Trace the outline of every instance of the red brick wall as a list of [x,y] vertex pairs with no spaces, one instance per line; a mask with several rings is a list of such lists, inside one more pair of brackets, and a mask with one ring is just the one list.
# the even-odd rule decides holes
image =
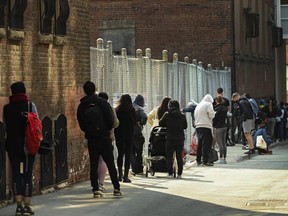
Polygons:
[[[67,118],[68,144],[68,174],[70,183],[88,179],[88,161],[87,150],[82,147],[83,135],[79,129],[76,117],[76,111],[79,101],[82,96],[82,85],[90,76],[90,51],[89,28],[89,0],[75,0],[70,2],[70,15],[67,22],[66,45],[55,45],[53,42],[49,44],[42,44],[38,43],[39,19],[39,14],[38,1],[28,1],[27,9],[24,14],[24,39],[20,41],[13,41],[8,39],[8,36],[0,39],[0,94],[1,98],[7,98],[10,94],[9,86],[15,81],[21,80],[25,82],[28,95],[32,101],[36,103],[41,118],[46,115],[53,119],[62,112]],[[37,193],[39,189],[40,161],[37,156],[34,173],[34,180],[35,192]],[[7,20],[8,7],[5,7],[5,14]],[[9,28],[5,26],[6,31]],[[4,107],[2,103],[0,108]]]
[[91,30],[90,35],[91,41],[91,45],[95,46],[97,38],[99,37],[99,22],[102,20],[119,20],[123,19],[136,21],[136,49],[140,49],[144,50],[147,48],[152,48],[152,58],[162,58],[162,50],[167,49],[169,53],[169,60],[172,60],[173,53],[179,53],[179,61],[184,61],[184,57],[188,56],[191,60],[195,57],[198,61],[202,61],[205,68],[209,62],[215,67],[220,67],[223,60],[224,66],[231,66],[232,58],[232,20],[231,1],[223,0],[183,0],[160,0],[154,1],[150,0],[146,1],[121,1],[93,0],[91,3]]
[[[242,93],[248,92],[255,97],[267,97],[275,94],[275,87],[274,50],[271,46],[271,35],[269,27],[267,27],[267,21],[271,19],[273,12],[273,0],[264,1],[248,0],[234,1],[235,7],[234,11],[232,1],[222,0],[161,0],[135,1],[137,0],[123,1],[91,0],[91,30],[90,34],[91,44],[94,47],[99,36],[99,28],[101,20],[135,20],[135,37],[136,45],[135,49],[142,49],[151,48],[152,52],[152,58],[162,59],[162,50],[167,49],[169,53],[169,61],[172,61],[172,57],[173,53],[179,53],[179,61],[183,61],[185,56],[189,57],[190,61],[195,58],[199,61],[203,61],[203,65],[206,69],[208,63],[211,63],[213,68],[218,68],[222,66],[229,66],[236,75],[232,85],[233,91],[238,91]],[[243,9],[248,7],[252,8],[252,12],[260,13],[260,37],[245,40],[245,27]],[[235,41],[236,61],[234,66],[233,62],[233,16],[235,13]],[[259,81],[255,87],[255,80]]]

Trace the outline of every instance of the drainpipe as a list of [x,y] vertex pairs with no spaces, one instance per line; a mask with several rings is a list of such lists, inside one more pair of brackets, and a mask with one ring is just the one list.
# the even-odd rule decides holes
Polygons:
[[[232,14],[232,41],[233,57],[231,69],[231,93],[237,92],[236,91],[236,69],[235,46],[235,5],[234,0],[231,0],[232,8],[231,12]],[[230,132],[231,132],[230,136],[232,139],[233,146],[235,143],[234,132],[236,128],[234,114],[234,108],[233,110],[234,105],[233,101],[231,101],[231,105],[232,119],[231,117],[232,123],[231,121],[232,126]]]

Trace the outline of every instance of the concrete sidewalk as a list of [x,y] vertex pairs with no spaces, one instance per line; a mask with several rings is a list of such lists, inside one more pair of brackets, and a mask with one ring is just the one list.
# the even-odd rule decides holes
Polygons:
[[[248,156],[243,153],[247,150],[242,150],[242,144],[237,144],[234,146],[228,146],[227,160],[228,164],[220,164],[216,161],[214,166],[216,169],[192,167],[186,167],[183,174],[184,178],[181,180],[170,180],[165,177],[167,173],[158,173],[153,177],[137,176],[135,177],[131,176],[132,184],[121,183],[121,189],[123,193],[123,197],[119,198],[113,196],[113,189],[108,176],[105,182],[106,189],[105,198],[97,199],[97,201],[93,199],[89,181],[79,183],[51,193],[40,195],[32,197],[32,204],[35,210],[35,215],[39,215],[43,216],[50,215],[65,215],[69,216],[84,215],[116,215],[128,215],[126,214],[122,213],[126,211],[125,208],[130,208],[130,210],[135,208],[131,203],[135,202],[134,205],[141,205],[142,201],[146,206],[151,200],[151,196],[155,197],[160,196],[166,196],[165,198],[161,197],[161,200],[176,199],[182,194],[184,195],[187,191],[185,184],[189,185],[205,183],[211,185],[212,182],[202,180],[203,172],[208,172],[213,176],[216,171],[218,176],[219,174],[218,168],[225,170],[230,167],[231,172],[236,172],[235,166],[245,160],[249,160]],[[146,188],[151,188],[157,190],[165,190],[169,192],[174,187],[180,184],[176,183],[180,181],[184,188],[181,190],[177,189],[177,197],[169,195],[163,195],[163,193],[155,193],[151,194],[151,190],[146,190]],[[6,207],[0,208],[0,216],[10,216],[14,215],[16,207],[15,203]],[[212,210],[216,208],[220,211],[228,210],[235,211],[240,209],[230,209],[229,206],[223,207],[216,205],[208,204]],[[288,146],[288,142],[281,142],[277,143],[274,143],[270,146],[272,150],[276,147],[282,145]],[[259,157],[268,158],[256,153],[251,155],[251,159],[255,157]],[[143,214],[132,212],[129,215],[134,216],[141,215]],[[174,213],[170,212],[168,207],[166,215],[175,215]],[[197,205],[207,205],[206,201]],[[190,206],[191,200],[185,200]],[[150,212],[145,215],[152,215],[153,211]],[[118,214],[116,213],[121,210],[122,214]],[[196,159],[191,156],[191,160]]]

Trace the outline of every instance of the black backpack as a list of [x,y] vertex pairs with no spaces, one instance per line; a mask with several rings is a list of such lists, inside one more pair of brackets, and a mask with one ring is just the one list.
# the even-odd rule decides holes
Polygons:
[[103,116],[100,106],[94,105],[96,104],[90,103],[92,104],[89,104],[87,109],[85,110],[84,117],[85,129],[85,133],[90,136],[97,137],[101,136],[105,133],[106,129],[106,127]]

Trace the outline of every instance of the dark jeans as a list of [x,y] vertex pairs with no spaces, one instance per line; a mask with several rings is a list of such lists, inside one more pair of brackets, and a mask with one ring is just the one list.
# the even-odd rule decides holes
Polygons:
[[27,158],[24,154],[20,156],[16,156],[9,154],[9,159],[11,164],[12,170],[12,174],[13,188],[14,196],[21,195],[25,197],[31,197],[32,195],[33,184],[32,183],[32,177],[33,167],[35,159],[35,156],[30,155],[29,154]]
[[135,135],[133,141],[132,149],[131,162],[132,169],[133,173],[137,174],[138,173],[142,173],[143,171],[143,159],[142,155],[143,151],[143,146],[145,142],[145,138],[141,135]]
[[202,161],[200,160],[203,159],[203,163],[207,163],[209,159],[209,155],[212,145],[213,136],[212,135],[212,130],[208,128],[196,128],[196,132],[198,139],[197,157],[196,160],[198,163]]
[[176,157],[178,168],[178,175],[182,175],[183,171],[183,165],[182,152],[184,145],[184,141],[174,140],[166,140],[166,156],[167,170],[169,175],[172,175],[173,173],[173,154],[175,150],[176,152]]
[[92,139],[88,139],[88,146],[90,161],[90,178],[92,189],[92,191],[96,191],[99,190],[98,175],[98,168],[99,160],[100,154],[107,166],[108,170],[114,189],[120,189],[120,185],[117,176],[117,171],[114,163],[113,148],[112,141],[110,137],[104,137],[106,138]]
[[116,137],[116,144],[118,152],[117,164],[118,168],[118,172],[122,174],[123,160],[124,154],[125,156],[125,166],[124,164],[125,172],[124,176],[128,177],[128,175],[131,163],[131,156],[132,146],[133,140],[131,139],[120,139]]

